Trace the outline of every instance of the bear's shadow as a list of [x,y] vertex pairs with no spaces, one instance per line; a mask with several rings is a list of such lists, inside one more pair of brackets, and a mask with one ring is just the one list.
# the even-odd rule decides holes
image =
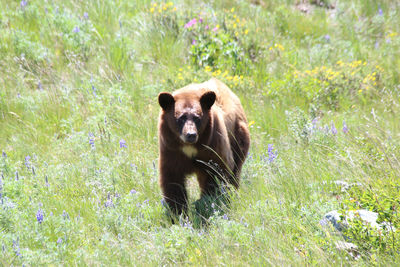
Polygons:
[[210,222],[210,218],[213,216],[222,216],[228,212],[230,208],[230,193],[226,192],[228,193],[219,194],[212,196],[204,196],[192,203],[189,207],[186,213],[178,216],[174,214],[166,207],[165,213],[169,219],[172,224],[180,224],[184,227],[188,222],[195,229],[204,228],[208,226]]

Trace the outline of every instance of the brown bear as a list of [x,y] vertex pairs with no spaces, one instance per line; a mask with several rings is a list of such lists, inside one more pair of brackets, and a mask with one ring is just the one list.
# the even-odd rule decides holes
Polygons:
[[239,99],[223,82],[214,78],[206,82],[199,84],[191,84],[171,93],[163,92],[159,94],[158,99],[161,109],[158,126],[159,132],[159,148],[160,156],[159,160],[160,184],[164,199],[173,212],[179,214],[187,209],[187,192],[185,186],[186,175],[196,174],[201,191],[201,196],[217,194],[220,184],[229,184],[238,189],[241,169],[249,150],[250,140],[248,126],[245,114]]

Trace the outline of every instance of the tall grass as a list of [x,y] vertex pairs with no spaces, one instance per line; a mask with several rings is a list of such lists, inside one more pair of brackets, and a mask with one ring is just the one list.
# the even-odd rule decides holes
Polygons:
[[[351,239],[358,247],[358,259],[337,248],[335,242],[345,238],[340,234],[319,224],[323,215],[333,209],[344,210],[363,208],[378,212],[380,221],[389,220],[399,230],[398,202],[400,126],[398,119],[399,107],[400,34],[399,5],[396,1],[302,1],[308,12],[301,12],[298,1],[208,1],[201,3],[186,1],[158,2],[144,1],[0,1],[0,151],[0,264],[5,265],[207,265],[365,265],[370,264],[399,265],[399,231],[382,233],[355,231]],[[193,177],[188,183],[191,196],[190,214],[172,225],[162,205],[158,181],[157,106],[156,95],[162,91],[172,91],[191,82],[205,80],[213,76],[225,81],[241,99],[251,125],[251,149],[244,167],[240,189],[232,194],[229,207],[219,203],[199,205],[197,185]],[[335,184],[338,179],[359,185],[344,192]],[[215,57],[214,65],[196,63],[195,56]],[[190,29],[183,26],[194,17],[203,19]],[[334,9],[315,6],[314,2],[332,2]],[[195,206],[200,205],[211,216],[203,219]],[[39,210],[43,211],[43,222],[38,217]]]

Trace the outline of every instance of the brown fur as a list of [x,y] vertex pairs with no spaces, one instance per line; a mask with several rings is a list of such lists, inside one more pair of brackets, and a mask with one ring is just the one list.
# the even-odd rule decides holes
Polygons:
[[168,93],[159,93],[159,102],[162,108],[159,118],[159,135],[160,157],[159,161],[160,183],[164,198],[169,207],[178,214],[185,210],[187,205],[187,193],[185,187],[185,176],[196,173],[202,196],[215,194],[218,190],[218,183],[228,183],[238,188],[241,169],[248,152],[250,140],[246,117],[238,97],[223,83],[215,78],[200,84],[191,84],[173,92],[172,95]]

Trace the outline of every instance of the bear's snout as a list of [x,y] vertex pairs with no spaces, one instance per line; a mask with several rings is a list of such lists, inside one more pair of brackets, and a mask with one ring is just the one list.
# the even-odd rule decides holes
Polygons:
[[194,122],[189,120],[187,120],[182,130],[181,139],[184,143],[191,144],[192,144],[196,143],[198,139],[197,128]]
[[188,133],[185,138],[187,143],[195,143],[197,140],[197,134],[195,133]]

